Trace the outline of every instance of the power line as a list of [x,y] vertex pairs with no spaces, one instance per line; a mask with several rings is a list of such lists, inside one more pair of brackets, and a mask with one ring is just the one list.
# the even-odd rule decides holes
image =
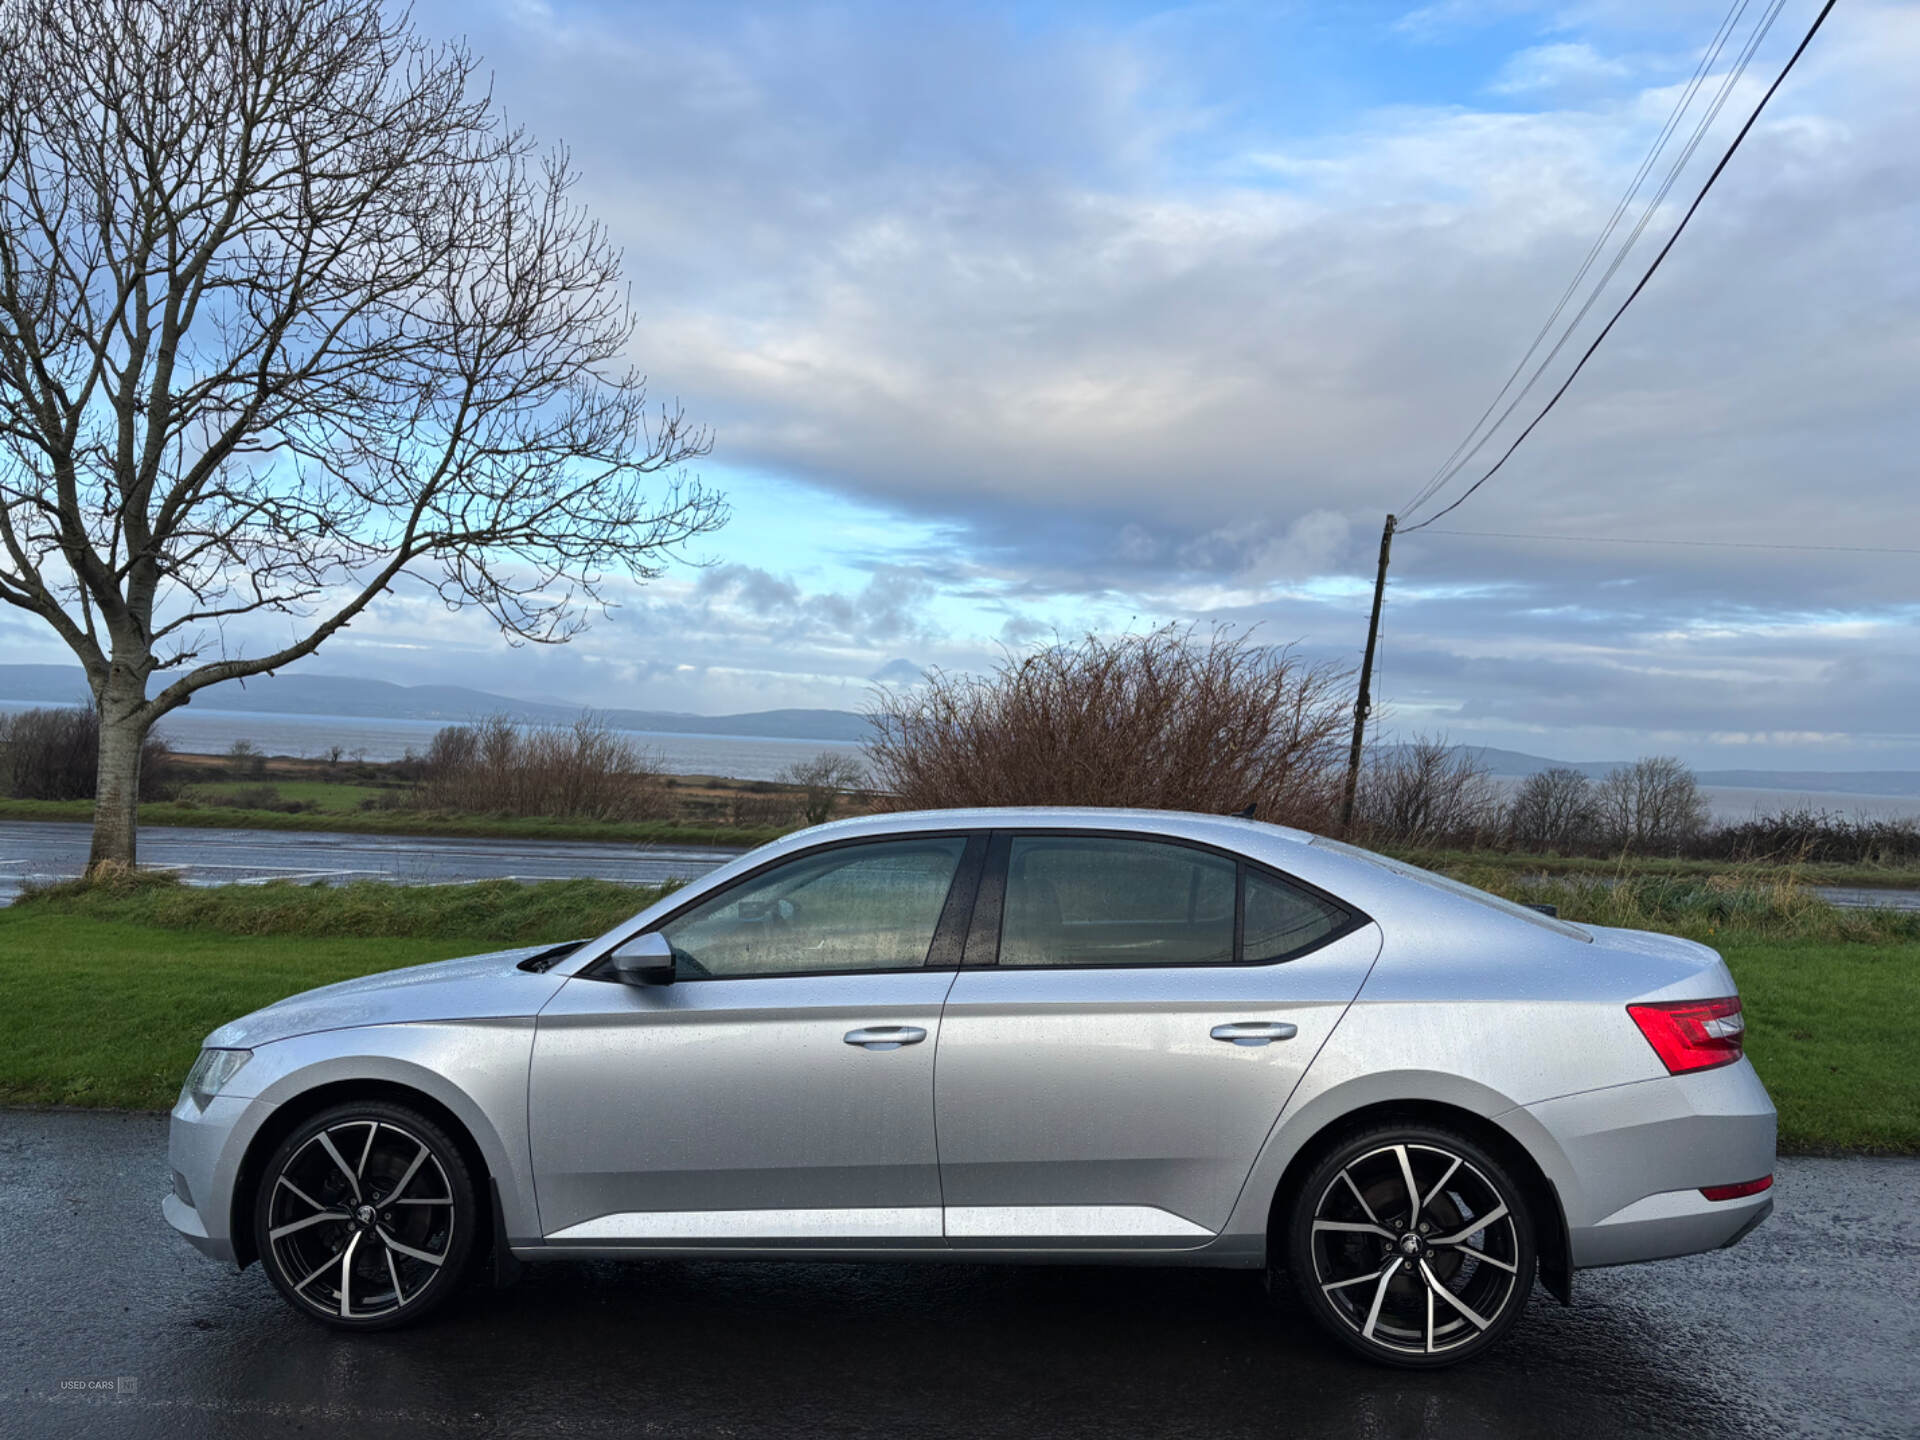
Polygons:
[[[1707,74],[1747,8],[1751,0],[1735,0],[1705,50],[1675,105],[1601,231],[1595,238],[1577,270],[1527,349],[1494,396],[1466,434],[1415,496],[1401,508],[1401,514],[1411,514],[1446,482],[1458,469],[1469,461],[1488,437],[1482,437],[1477,445],[1475,438],[1547,337],[1612,235],[1696,96]],[[1609,279],[1637,238],[1646,221],[1644,217],[1607,273]],[[1603,279],[1595,292],[1596,296],[1605,286],[1607,280]],[[1649,215],[1659,200],[1658,196],[1649,205]],[[1661,196],[1674,179],[1670,174]],[[1536,372],[1527,389],[1539,378]]]
[[1537,533],[1467,531],[1448,529],[1437,529],[1427,532],[1435,535],[1522,540],[1559,541],[1587,544],[1642,545],[1808,552],[1904,555],[1920,555],[1920,548],[1800,544],[1635,537],[1586,536]]
[[1786,0],[1771,0],[1709,104],[1696,123],[1686,143],[1602,275],[1540,363],[1484,433],[1422,491],[1414,509],[1439,492],[1485,448],[1543,378],[1615,278],[1699,148],[1783,8]]
[[1732,141],[1676,227],[1632,291],[1626,297],[1543,408],[1486,472],[1458,497],[1420,524],[1404,527],[1408,532],[1422,530],[1461,505],[1493,477],[1506,463],[1565,394],[1608,335],[1660,267],[1763,112],[1812,41],[1838,0],[1827,0],[1807,32]]

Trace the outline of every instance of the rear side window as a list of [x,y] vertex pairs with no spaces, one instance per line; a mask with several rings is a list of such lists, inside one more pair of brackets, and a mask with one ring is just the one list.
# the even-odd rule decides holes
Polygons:
[[1250,869],[1246,876],[1243,929],[1244,959],[1250,963],[1269,963],[1284,960],[1312,948],[1344,928],[1351,918],[1348,912],[1331,901],[1274,877]]
[[1004,966],[1223,965],[1233,961],[1236,864],[1221,856],[1184,846],[1095,836],[1015,836],[1011,842],[999,961]]

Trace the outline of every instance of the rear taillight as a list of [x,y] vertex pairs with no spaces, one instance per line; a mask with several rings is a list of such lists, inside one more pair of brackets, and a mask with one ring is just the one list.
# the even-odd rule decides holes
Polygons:
[[1626,1009],[1671,1074],[1680,1074],[1734,1063],[1743,1056],[1744,1025],[1738,996],[1707,1000],[1632,1004]]
[[1724,1201],[1742,1198],[1764,1192],[1772,1186],[1774,1177],[1770,1174],[1759,1179],[1732,1185],[1701,1187],[1701,1194],[1710,1201]]

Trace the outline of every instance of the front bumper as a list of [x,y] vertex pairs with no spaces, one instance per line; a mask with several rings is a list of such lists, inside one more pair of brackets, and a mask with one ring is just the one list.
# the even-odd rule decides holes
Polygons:
[[1666,1077],[1558,1098],[1525,1107],[1558,1143],[1573,1173],[1559,1182],[1575,1269],[1622,1264],[1702,1252],[1735,1243],[1772,1212],[1772,1190],[1733,1201],[1709,1201],[1700,1187],[1743,1183],[1774,1173],[1776,1116],[1770,1099],[1748,1060],[1737,1064],[1695,1074]]
[[230,1264],[237,1259],[231,1231],[232,1200],[240,1166],[249,1141],[272,1106],[252,1098],[216,1096],[202,1109],[183,1097],[170,1115],[168,1161],[175,1178],[174,1191],[162,1200],[161,1210],[168,1223],[201,1252]]

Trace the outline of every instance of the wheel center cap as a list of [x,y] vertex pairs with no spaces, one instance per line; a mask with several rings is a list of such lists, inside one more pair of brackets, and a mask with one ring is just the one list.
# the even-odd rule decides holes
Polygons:
[[356,1208],[354,1215],[357,1222],[363,1226],[372,1227],[377,1217],[377,1212],[372,1205],[363,1203]]
[[1414,1234],[1409,1233],[1402,1236],[1399,1242],[1399,1247],[1402,1253],[1410,1257],[1420,1253],[1422,1246],[1420,1239]]

